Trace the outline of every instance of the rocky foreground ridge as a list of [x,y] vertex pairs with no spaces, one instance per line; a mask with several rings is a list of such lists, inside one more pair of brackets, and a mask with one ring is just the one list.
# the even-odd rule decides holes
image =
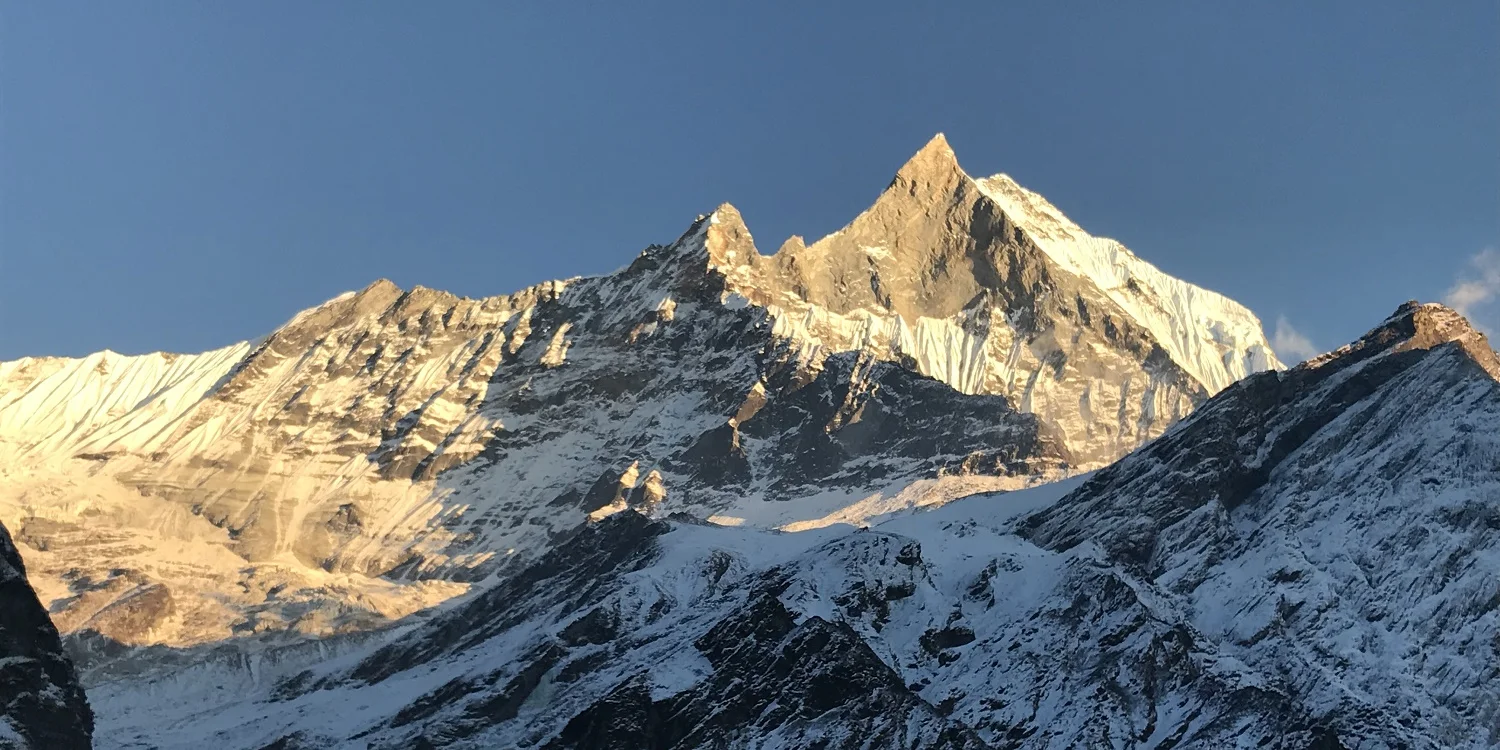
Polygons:
[[84,750],[90,749],[94,722],[93,713],[57,631],[27,580],[25,566],[4,526],[0,524],[0,748],[7,750]]

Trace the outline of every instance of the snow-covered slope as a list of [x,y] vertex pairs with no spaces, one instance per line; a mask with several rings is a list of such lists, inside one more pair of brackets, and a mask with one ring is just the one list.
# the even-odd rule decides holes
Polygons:
[[[684,516],[655,521],[628,510],[576,530],[533,565],[465,603],[308,666],[298,655],[267,652],[247,668],[226,664],[109,682],[95,690],[107,747],[174,747],[919,748],[1485,748],[1500,742],[1500,523],[1500,362],[1484,337],[1442,306],[1409,304],[1353,345],[1284,373],[1263,373],[1230,387],[1156,441],[1097,473],[1019,492],[977,494],[927,511],[908,511],[867,529],[834,526],[794,533],[715,526]],[[203,690],[205,680],[231,686],[227,691]]]
[[1214,393],[1247,375],[1281,366],[1265,339],[1260,320],[1244,306],[1217,293],[1193,285],[1166,274],[1140,258],[1116,240],[1090,236],[1043,197],[1022,187],[1004,173],[976,181],[982,191],[1004,210],[1050,258],[1069,271],[1089,279],[1133,317],[1148,328],[1173,359]]
[[[122,643],[185,645],[280,633],[327,635],[365,631],[454,597],[478,580],[516,573],[577,522],[632,507],[659,515],[678,512],[756,527],[802,529],[872,517],[985,489],[1015,489],[1105,465],[1163,431],[1244,368],[1274,365],[1240,307],[1206,305],[1209,294],[1132,269],[1149,287],[1199,301],[1187,331],[1162,329],[1143,302],[1054,257],[1006,207],[967,175],[940,136],[905,164],[872,206],[842,230],[807,247],[794,238],[773,255],[761,256],[738,212],[726,204],[668,245],[650,247],[614,274],[545,283],[513,294],[474,300],[382,281],[304,312],[261,340],[199,355],[114,356],[0,363],[0,515],[25,547],[34,583],[65,632],[91,631]],[[1203,357],[1241,364],[1210,377]]]
[[149,453],[160,447],[182,416],[218,387],[252,347],[244,343],[197,355],[156,353],[127,357],[106,350],[80,359],[52,358],[25,358],[0,364],[0,445],[14,457],[45,456],[65,451],[107,451]]

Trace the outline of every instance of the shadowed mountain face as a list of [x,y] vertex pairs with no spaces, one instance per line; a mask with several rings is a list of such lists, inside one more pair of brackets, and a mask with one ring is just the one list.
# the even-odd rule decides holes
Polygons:
[[[172,747],[331,747],[764,748],[768,747],[1057,748],[1487,748],[1500,742],[1500,522],[1500,362],[1486,340],[1450,309],[1411,303],[1350,346],[1290,370],[1255,375],[1217,395],[1155,442],[1088,476],[1014,492],[978,494],[859,529],[829,527],[794,533],[717,526],[685,515],[656,520],[628,510],[576,528],[526,569],[451,610],[322,664],[266,654],[253,680],[226,669],[204,679],[241,679],[246,691],[226,700],[177,676],[106,687],[99,692],[116,736]],[[208,727],[175,720],[187,714],[216,716]],[[182,706],[157,694],[198,694]]]
[[1043,200],[1002,177],[971,180],[940,136],[905,165],[871,208],[843,230],[808,247],[795,238],[773,256],[760,256],[739,214],[727,205],[693,224],[677,242],[644,250],[629,266],[611,275],[545,283],[510,295],[474,300],[382,282],[301,313],[263,340],[198,355],[95,355],[79,360],[25,360],[0,364],[0,517],[34,553],[34,580],[63,631],[92,631],[125,644],[190,644],[268,633],[336,634],[369,629],[456,596],[485,575],[515,573],[581,520],[631,508],[659,515],[678,512],[752,526],[805,528],[866,518],[983,489],[1017,488],[1104,465],[1158,434],[1218,389],[1250,372],[1276,367],[1254,315],[1228,300],[1161,274],[1114,242],[1089,237]]
[[94,722],[92,712],[56,629],[27,581],[25,568],[7,530],[0,524],[0,748],[11,750],[86,750],[90,748]]

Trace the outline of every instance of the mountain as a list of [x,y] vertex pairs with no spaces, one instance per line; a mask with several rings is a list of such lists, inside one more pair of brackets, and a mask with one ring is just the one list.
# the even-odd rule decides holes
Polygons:
[[0,747],[9,750],[65,750],[90,748],[93,729],[93,714],[56,629],[27,581],[25,567],[5,527],[0,524]]
[[27,550],[33,581],[64,632],[98,634],[108,644],[185,646],[288,633],[321,636],[367,632],[465,593],[474,582],[515,575],[580,521],[629,508],[770,528],[805,528],[861,520],[982,490],[1016,489],[1103,466],[1159,434],[1213,393],[1248,373],[1279,367],[1253,314],[1220,296],[1166,276],[1112,241],[1091,238],[1041,199],[1001,176],[974,181],[940,135],[905,164],[873,205],[844,229],[809,246],[794,237],[772,256],[761,255],[736,209],[725,204],[669,245],[650,247],[614,274],[543,283],[510,295],[473,300],[382,281],[301,313],[262,340],[195,355],[101,353],[80,359],[27,359],[0,364],[0,515]]
[[224,663],[104,685],[95,693],[115,746],[214,747],[909,748],[1484,748],[1500,738],[1500,361],[1486,339],[1446,307],[1409,303],[1354,344],[1284,372],[1261,372],[1230,386],[1154,441],[1098,472],[1020,491],[976,494],[934,508],[909,510],[865,528],[829,526],[792,533],[712,524],[686,515],[652,519],[630,509],[576,528],[528,567],[461,604],[311,665],[304,654],[268,651],[248,670]]

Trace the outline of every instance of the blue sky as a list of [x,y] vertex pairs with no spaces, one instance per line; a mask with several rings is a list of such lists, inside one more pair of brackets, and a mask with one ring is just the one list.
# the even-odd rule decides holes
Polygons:
[[817,238],[849,221],[932,134],[943,130],[971,174],[1006,172],[1045,195],[1093,234],[1116,237],[1168,272],[1232,296],[1255,309],[1272,333],[1280,317],[1322,349],[1358,336],[1406,299],[1440,300],[1456,288],[1475,316],[1499,322],[1500,258],[1482,251],[1500,244],[1500,3],[1453,2],[1185,3],[730,4],[712,9],[684,3],[11,3],[0,9],[0,356],[202,350],[265,334],[303,308],[381,277],[483,297],[553,278],[613,270],[649,243],[671,241],[698,215],[727,200],[739,207],[766,253],[792,233]]

